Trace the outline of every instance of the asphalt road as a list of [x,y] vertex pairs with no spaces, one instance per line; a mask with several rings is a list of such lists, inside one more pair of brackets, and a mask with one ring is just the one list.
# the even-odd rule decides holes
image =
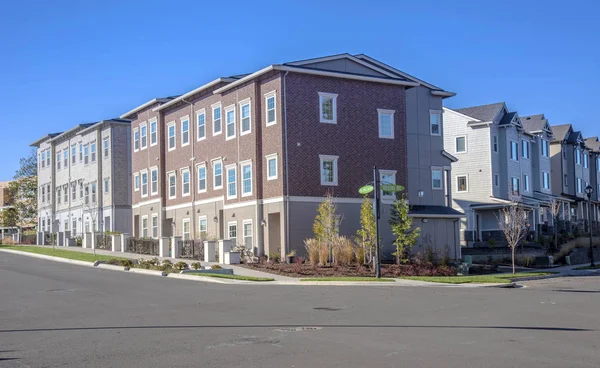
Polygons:
[[545,280],[530,283],[529,287],[517,289],[426,288],[382,286],[323,286],[225,285],[173,279],[88,268],[4,253],[0,253],[0,367],[344,367],[600,367],[600,277]]

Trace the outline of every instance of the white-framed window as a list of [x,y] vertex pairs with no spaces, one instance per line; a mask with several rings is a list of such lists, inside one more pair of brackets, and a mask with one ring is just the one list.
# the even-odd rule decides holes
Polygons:
[[494,174],[494,185],[497,187],[499,187],[499,174]]
[[[396,172],[398,171],[392,170],[379,170],[380,182],[382,184],[396,184]],[[395,192],[390,192],[383,190],[381,190],[381,194],[382,198],[395,198]]]
[[587,153],[584,153],[583,156],[583,164],[584,168],[588,168],[589,166],[589,157]]
[[61,168],[61,155],[60,157],[61,152],[59,150],[56,154],[56,166],[57,170],[60,170]]
[[146,215],[144,216],[142,216],[141,227],[141,237],[143,238],[147,238],[148,236],[148,216]]
[[550,173],[548,172],[542,172],[543,182],[543,189],[545,189],[549,190],[550,188]]
[[[84,185],[82,181],[79,181],[80,200],[81,199],[85,198],[84,197],[84,195],[87,196],[87,193],[84,194]],[[87,191],[87,186],[86,189]]]
[[201,164],[197,166],[197,174],[198,184],[197,182],[198,189],[198,193],[202,193],[207,191],[207,175],[206,166],[205,164]]
[[152,214],[151,222],[152,232],[152,238],[158,238],[158,214]]
[[320,123],[326,123],[337,124],[337,94],[322,92],[318,92],[319,99]]
[[86,144],[84,146],[84,164],[86,164],[86,166],[89,162],[89,146],[90,145]]
[[95,182],[91,184],[91,194],[92,198],[91,201],[92,203],[96,203],[96,191],[97,187]]
[[231,243],[234,248],[237,244],[237,222],[233,221],[235,222],[228,222],[228,239],[231,240]]
[[185,240],[189,240],[190,238],[190,219],[188,218],[184,218],[182,221],[182,239]]
[[455,139],[455,152],[458,153],[466,153],[467,151],[467,137],[465,136],[457,136]]
[[529,192],[530,190],[530,178],[528,174],[524,174],[523,176],[524,186],[524,191]]
[[221,134],[222,130],[222,124],[221,103],[218,103],[211,106],[212,108],[213,131],[213,136],[220,134]]
[[564,174],[563,179],[563,183],[565,187],[568,187],[568,175],[566,174]]
[[46,152],[44,151],[42,151],[41,156],[41,167],[44,168],[45,168],[45,160]]
[[103,140],[103,156],[104,158],[108,158],[109,156],[109,138],[107,137],[106,136]]
[[271,154],[266,156],[265,157],[267,164],[267,180],[274,180],[278,178],[278,157],[276,153],[275,154]]
[[265,95],[265,106],[266,106],[265,110],[266,126],[270,126],[276,124],[276,93],[277,92],[273,91],[266,94]]
[[240,107],[240,136],[251,133],[251,108],[250,99],[243,101],[239,103]]
[[243,220],[243,243],[246,249],[253,249],[253,231],[252,220],[250,219],[246,219],[248,220]]
[[140,148],[142,150],[147,148],[147,125],[146,123],[142,123],[141,125],[140,123],[140,139],[141,143]]
[[92,154],[92,162],[96,162],[96,142],[92,142],[90,145],[90,150]]
[[339,156],[325,155],[319,155],[320,161],[320,171],[321,185],[334,186],[338,186],[338,160]]
[[518,151],[519,151],[518,147],[518,143],[515,141],[510,141],[510,148],[511,146],[510,156],[511,160],[517,161],[519,160],[519,156]]
[[236,106],[232,105],[225,108],[226,126],[226,140],[228,140],[232,139],[236,137],[236,130],[235,111],[235,107]]
[[83,162],[83,144],[81,143],[79,143],[79,161],[80,163]]
[[48,149],[46,153],[46,165],[49,169],[50,168],[51,160],[50,150]]
[[157,144],[157,121],[156,119],[149,121],[150,127],[150,146],[153,146]]
[[207,216],[203,215],[198,217],[198,226],[200,239],[206,239],[207,237],[208,230],[207,227],[208,222],[207,220]]
[[519,195],[520,193],[520,182],[518,178],[514,177],[512,177],[511,180],[512,194],[515,195]]
[[223,185],[223,167],[222,160],[218,159],[219,160],[215,160],[212,162],[213,168],[213,189],[222,189]]
[[189,168],[183,168],[185,169],[181,169],[182,187],[182,197],[189,196],[191,192],[190,187],[190,173]]
[[68,167],[69,159],[68,161],[68,156],[69,152],[67,147],[63,152],[63,167],[66,168]]
[[41,202],[45,202],[45,186],[44,184],[41,188]]
[[133,142],[134,152],[137,152],[140,148],[140,139],[139,132],[138,128],[134,128],[133,131],[133,136],[134,144]]
[[577,193],[583,193],[583,183],[581,178],[577,178]]
[[151,195],[154,195],[158,193],[158,168],[154,167],[156,168],[151,168],[150,173],[151,171],[150,178],[151,182],[151,186],[150,191],[151,191]]
[[75,219],[72,220],[71,229],[71,234],[72,236],[76,236],[77,234],[77,220]]
[[61,187],[59,187],[55,190],[57,190],[57,204],[61,204],[61,196],[62,198],[61,191]]
[[576,149],[575,158],[576,164],[581,165],[581,151],[578,149]]
[[378,109],[378,120],[379,134],[379,138],[383,138],[394,139],[394,116],[395,110]]
[[430,113],[430,135],[439,136],[441,135],[441,111],[437,110],[431,110]]
[[241,186],[242,191],[241,192],[243,197],[252,195],[252,166],[251,162],[246,162],[244,163],[240,163],[241,179],[242,179]]
[[147,197],[148,195],[148,174],[147,170],[145,170],[141,172],[141,196],[143,197]]
[[541,139],[541,144],[542,156],[548,158],[549,156],[549,143],[547,140],[543,139]]
[[176,176],[175,172],[171,172],[167,174],[168,179],[169,191],[169,199],[173,199],[176,198]]
[[140,178],[139,173],[136,172],[134,175],[134,191],[139,191],[140,187]]
[[432,168],[431,172],[432,174],[432,189],[437,190],[441,190],[443,187],[443,180],[442,182],[443,170],[440,168]]
[[498,153],[498,137],[499,136],[495,135],[493,137],[493,151],[496,153]]
[[197,122],[197,142],[206,138],[206,116],[205,109],[201,109],[196,112]]
[[226,167],[227,187],[227,199],[232,199],[237,197],[237,175],[236,164]]
[[76,199],[77,195],[77,190],[76,183],[72,183],[71,186],[71,200],[73,203]]
[[529,149],[529,141],[525,140],[522,140],[522,157],[526,159],[528,159],[530,158]]
[[189,117],[185,117],[181,118],[181,147],[186,146],[190,143],[189,134]]
[[468,176],[466,175],[461,175],[457,176],[457,192],[468,192]]
[[175,122],[171,122],[167,125],[168,141],[168,151],[171,151],[176,149],[176,129]]
[[110,189],[110,180],[106,178],[104,180],[104,193],[107,194],[109,193]]

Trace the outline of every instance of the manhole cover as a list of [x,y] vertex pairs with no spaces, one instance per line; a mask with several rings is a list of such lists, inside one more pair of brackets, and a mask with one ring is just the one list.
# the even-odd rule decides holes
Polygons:
[[315,307],[314,310],[327,311],[339,311],[343,309],[343,308],[324,307],[323,307]]
[[274,331],[287,332],[296,332],[305,331],[320,330],[323,328],[319,327],[293,327],[289,328],[283,328],[277,329]]

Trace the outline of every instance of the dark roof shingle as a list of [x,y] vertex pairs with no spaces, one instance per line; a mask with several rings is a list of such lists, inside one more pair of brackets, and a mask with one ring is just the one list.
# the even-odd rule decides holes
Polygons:
[[475,118],[484,122],[492,121],[500,109],[501,109],[505,106],[504,102],[500,102],[491,104],[478,106],[455,109],[454,110],[462,114]]
[[521,122],[525,131],[529,132],[533,132],[542,131],[545,127],[548,121],[543,114],[533,115],[529,116],[521,117]]
[[571,124],[565,124],[561,125],[556,125],[551,127],[552,130],[554,134],[555,140],[556,141],[562,141],[568,138],[569,137],[566,137],[567,132],[571,129]]

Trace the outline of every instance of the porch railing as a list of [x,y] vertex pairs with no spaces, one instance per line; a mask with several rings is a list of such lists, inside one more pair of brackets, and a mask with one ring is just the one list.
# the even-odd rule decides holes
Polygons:
[[199,240],[193,240],[189,239],[187,240],[182,240],[178,241],[178,246],[181,251],[180,256],[181,258],[198,259],[198,260],[203,259],[204,255],[204,249],[203,242]]
[[128,239],[128,251],[133,253],[142,254],[152,255],[159,256],[159,243],[158,239],[146,238],[132,238],[134,237]]

